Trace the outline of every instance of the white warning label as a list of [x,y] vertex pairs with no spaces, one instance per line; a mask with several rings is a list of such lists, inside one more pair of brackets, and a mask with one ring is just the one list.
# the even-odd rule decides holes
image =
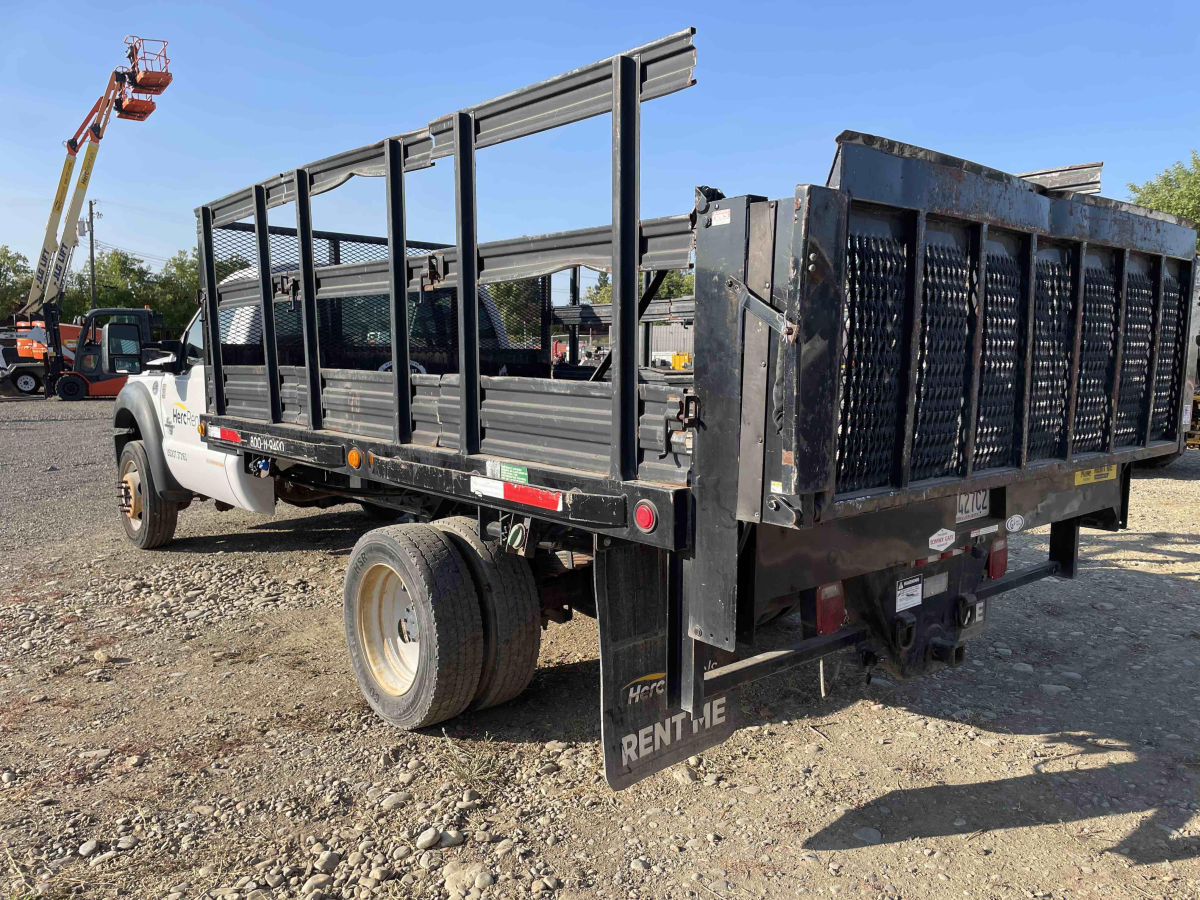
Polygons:
[[918,575],[898,581],[896,587],[896,611],[899,612],[921,604],[923,596],[922,577]]

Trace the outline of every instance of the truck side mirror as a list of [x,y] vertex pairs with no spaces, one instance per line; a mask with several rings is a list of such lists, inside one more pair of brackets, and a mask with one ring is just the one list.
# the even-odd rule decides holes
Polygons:
[[103,372],[125,374],[139,374],[142,370],[141,352],[142,350],[140,328],[137,324],[122,322],[111,322],[103,326],[101,346]]
[[[145,360],[144,364],[147,369],[162,373],[181,374],[184,367],[183,363],[184,345],[180,340],[164,340],[143,348],[144,353],[150,357]],[[164,354],[156,356],[156,353]]]

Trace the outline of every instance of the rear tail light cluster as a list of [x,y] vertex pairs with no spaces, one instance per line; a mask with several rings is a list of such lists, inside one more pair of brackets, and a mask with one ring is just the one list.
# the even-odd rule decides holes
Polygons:
[[993,580],[1001,577],[1005,574],[1007,567],[1007,538],[1001,537],[993,541],[991,547],[987,565],[988,569],[988,577]]
[[824,635],[833,633],[841,627],[846,617],[844,592],[841,581],[818,586],[816,597],[816,622],[818,634]]

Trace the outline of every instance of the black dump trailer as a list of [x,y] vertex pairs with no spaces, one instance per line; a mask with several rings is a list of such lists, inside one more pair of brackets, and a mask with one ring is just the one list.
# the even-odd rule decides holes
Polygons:
[[[1080,530],[1126,527],[1132,464],[1181,453],[1196,368],[1196,230],[1189,222],[1108,199],[1053,190],[978,164],[865,133],[841,133],[829,178],[777,199],[698,187],[689,213],[644,221],[639,216],[639,129],[643,103],[693,86],[693,30],[687,30],[376,143],[275,176],[197,209],[209,394],[203,440],[243,456],[246,468],[276,477],[280,498],[351,498],[411,519],[363,538],[347,571],[347,638],[363,692],[385,719],[415,728],[520,691],[532,675],[538,635],[496,624],[495,595],[536,607],[535,624],[584,612],[599,620],[604,772],[618,789],[725,738],[738,726],[740,685],[839,651],[902,677],[960,662],[1004,592],[1047,576],[1076,577]],[[475,155],[491,146],[603,113],[612,117],[612,225],[480,244],[477,240]],[[356,176],[381,177],[389,223],[386,238],[314,231],[310,198]],[[405,181],[444,157],[454,166],[458,228],[453,246],[417,242],[406,232]],[[694,369],[685,372],[648,366],[647,331],[653,321],[685,321],[694,332]],[[611,272],[612,306],[553,305],[548,277],[583,267]],[[1050,525],[1049,558],[1031,568],[1007,570],[1008,535]],[[801,642],[763,652],[755,630],[783,611],[801,616]],[[611,328],[612,353],[598,365],[580,365],[577,329],[598,320]],[[666,271],[695,268],[695,298],[655,300]],[[296,227],[268,226],[268,208],[292,205]],[[555,359],[550,335],[572,334],[570,359]]]

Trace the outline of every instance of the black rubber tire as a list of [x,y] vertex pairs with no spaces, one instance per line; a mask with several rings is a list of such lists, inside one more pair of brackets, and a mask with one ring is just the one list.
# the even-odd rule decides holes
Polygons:
[[781,608],[773,609],[761,615],[756,622],[756,627],[762,627],[770,625],[777,622],[787,616],[792,614],[798,608],[799,604],[793,604]]
[[[466,709],[476,694],[482,662],[483,638],[478,599],[464,560],[442,532],[426,524],[409,523],[375,529],[362,536],[353,549],[347,568],[344,591],[344,625],[351,663],[362,693],[374,711],[388,723],[406,730],[418,729],[454,717]],[[420,653],[412,685],[402,693],[391,693],[371,672],[360,629],[359,590],[367,573],[378,564],[385,565],[399,576],[414,605],[420,639]]]
[[140,484],[141,510],[140,527],[135,527],[131,518],[121,511],[122,523],[128,540],[140,549],[146,550],[160,547],[173,539],[178,519],[178,505],[159,496],[154,483],[154,478],[143,441],[129,441],[123,449],[118,466],[118,482],[122,481],[130,465],[136,470]]
[[480,681],[470,709],[482,709],[504,703],[517,697],[529,684],[536,670],[541,638],[541,606],[536,582],[527,559],[507,552],[496,542],[479,540],[476,519],[466,516],[439,519],[431,524],[445,533],[464,558],[479,597],[484,641]]
[[[20,393],[29,396],[36,394],[42,388],[42,382],[39,376],[32,372],[26,371],[19,371],[14,373],[11,377],[13,385]],[[32,388],[26,384],[23,387],[23,382],[27,382],[32,378]]]
[[72,374],[66,374],[59,378],[55,387],[55,392],[62,401],[77,401],[86,398],[88,394],[88,384],[82,377]]
[[363,513],[371,520],[384,523],[396,522],[401,516],[405,515],[402,511],[365,502],[360,502]]

